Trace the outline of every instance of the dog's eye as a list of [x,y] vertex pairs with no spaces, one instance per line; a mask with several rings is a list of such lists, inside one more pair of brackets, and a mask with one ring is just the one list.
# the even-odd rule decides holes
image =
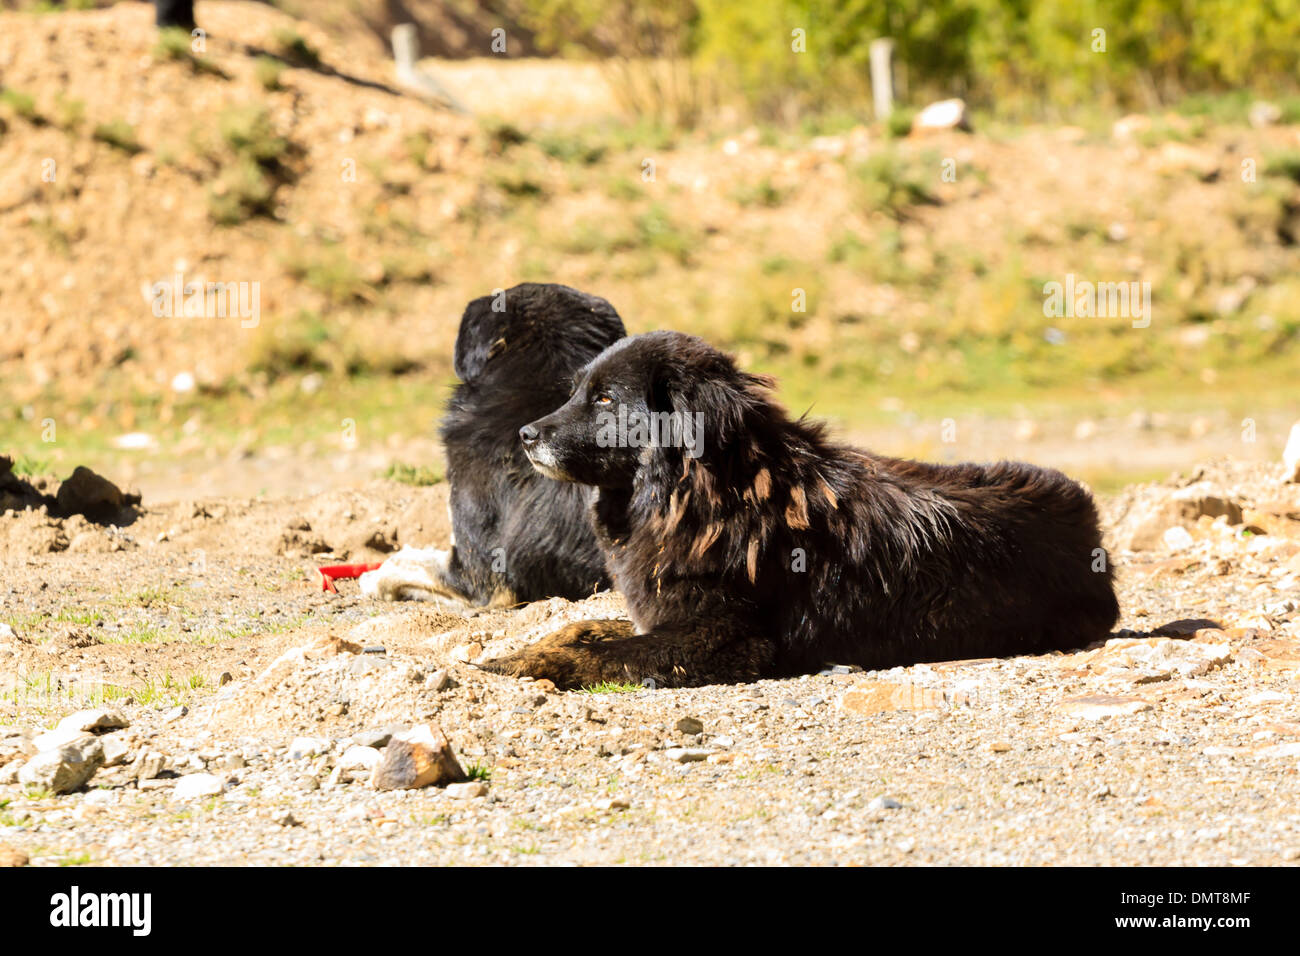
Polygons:
[[612,403],[612,399],[607,393],[597,393],[592,400],[593,404],[600,405],[608,405]]

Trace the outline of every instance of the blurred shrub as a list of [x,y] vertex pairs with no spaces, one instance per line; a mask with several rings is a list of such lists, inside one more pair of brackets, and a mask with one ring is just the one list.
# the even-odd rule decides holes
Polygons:
[[[890,0],[766,0],[512,0],[542,44],[557,53],[594,55],[610,66],[618,89],[636,113],[659,116],[672,112],[685,121],[699,116],[707,93],[717,90],[742,96],[758,114],[783,118],[853,106],[864,112],[869,101],[869,46],[879,36],[894,39],[899,98],[906,104],[954,94],[1006,114],[1049,114],[1085,105],[1148,109],[1192,94],[1248,87],[1263,95],[1296,90],[1300,68],[1300,0]],[[646,70],[647,57],[681,64],[680,77]]]

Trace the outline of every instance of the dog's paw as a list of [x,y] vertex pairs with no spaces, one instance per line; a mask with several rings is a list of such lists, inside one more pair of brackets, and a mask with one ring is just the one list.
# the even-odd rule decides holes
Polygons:
[[633,634],[631,625],[624,621],[584,621],[572,624],[513,654],[479,663],[480,669],[509,676],[551,680],[559,689],[574,689],[596,685],[606,682],[623,682],[640,680],[605,643]]

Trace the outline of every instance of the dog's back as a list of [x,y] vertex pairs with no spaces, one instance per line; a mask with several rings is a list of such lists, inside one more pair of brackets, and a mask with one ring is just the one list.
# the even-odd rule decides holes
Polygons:
[[453,363],[459,380],[446,410],[441,432],[446,448],[454,545],[445,574],[454,588],[475,604],[525,602],[553,596],[577,599],[609,586],[608,571],[587,519],[584,488],[543,478],[525,459],[518,437],[519,428],[565,403],[576,371],[625,332],[620,317],[608,301],[561,285],[527,283],[470,302],[463,314]]

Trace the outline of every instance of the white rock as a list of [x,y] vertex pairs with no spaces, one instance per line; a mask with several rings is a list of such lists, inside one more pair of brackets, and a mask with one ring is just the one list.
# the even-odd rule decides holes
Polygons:
[[99,733],[129,727],[129,722],[120,712],[109,709],[100,708],[81,710],[70,714],[59,721],[56,730],[74,729],[79,732]]
[[124,763],[129,752],[127,744],[117,736],[111,735],[106,735],[100,738],[104,760],[104,767],[114,767]]
[[1265,747],[1257,752],[1257,756],[1267,758],[1283,758],[1296,757],[1300,756],[1300,742],[1288,742]]
[[86,740],[70,743],[56,749],[43,751],[24,764],[18,775],[18,781],[25,786],[42,788],[57,793],[67,793],[82,787],[103,763],[102,747],[97,739],[85,734]]
[[39,753],[57,749],[66,745],[76,743],[84,743],[83,738],[93,739],[93,735],[88,734],[78,729],[62,728],[43,733],[34,738],[33,743]]
[[290,743],[288,755],[291,760],[299,760],[328,752],[332,743],[328,738],[308,737],[296,737]]
[[713,751],[701,748],[670,748],[664,752],[665,759],[682,763],[705,761]]
[[1162,534],[1162,539],[1166,547],[1172,551],[1180,551],[1193,546],[1194,540],[1189,532],[1181,526],[1171,526]]
[[487,796],[488,790],[487,785],[479,781],[469,781],[471,782],[454,783],[447,785],[444,791],[445,795],[454,799],[469,799]]
[[15,631],[9,624],[0,622],[0,640],[16,640],[17,636]]
[[969,122],[966,105],[961,98],[954,98],[933,103],[924,108],[914,119],[912,128],[916,131],[951,129],[969,129]]
[[1283,455],[1284,471],[1284,481],[1292,483],[1300,482],[1300,421],[1292,426]]
[[172,795],[173,799],[191,799],[221,795],[224,790],[224,781],[216,775],[205,773],[194,773],[182,777],[176,782]]

